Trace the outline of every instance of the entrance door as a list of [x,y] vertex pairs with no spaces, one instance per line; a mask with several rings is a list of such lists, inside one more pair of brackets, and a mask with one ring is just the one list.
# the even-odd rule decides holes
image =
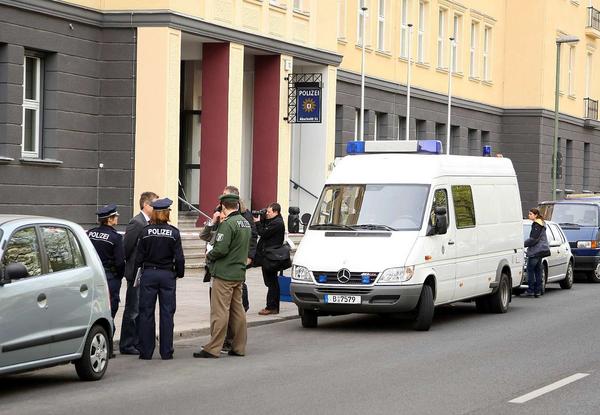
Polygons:
[[[200,173],[201,119],[201,111],[193,110],[185,110],[181,112],[180,141],[180,167],[179,178],[180,182],[179,191],[179,196],[183,197],[187,202],[197,207],[199,203]],[[180,202],[180,210],[186,211],[190,208]]]

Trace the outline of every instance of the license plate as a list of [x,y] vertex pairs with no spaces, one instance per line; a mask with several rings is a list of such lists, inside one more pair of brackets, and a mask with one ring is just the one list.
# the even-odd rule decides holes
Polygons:
[[324,302],[326,303],[349,304],[361,304],[361,296],[351,295],[325,295],[324,298]]

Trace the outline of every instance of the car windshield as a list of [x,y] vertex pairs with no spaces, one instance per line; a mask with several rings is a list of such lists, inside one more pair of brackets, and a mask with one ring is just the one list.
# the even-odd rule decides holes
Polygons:
[[531,224],[524,224],[523,226],[523,230],[524,240],[525,240],[530,237],[529,236],[531,231]]
[[557,203],[555,204],[545,204],[540,206],[540,210],[545,219],[550,220],[562,226],[573,226],[598,227],[598,207],[590,204],[564,203]]
[[420,230],[430,185],[400,184],[336,185],[335,185],[326,185],[319,200],[315,214],[311,223],[311,229],[334,230]]

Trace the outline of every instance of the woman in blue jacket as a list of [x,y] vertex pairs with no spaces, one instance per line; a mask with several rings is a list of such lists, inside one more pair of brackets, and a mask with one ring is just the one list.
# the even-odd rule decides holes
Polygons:
[[528,288],[524,295],[537,297],[541,294],[542,280],[543,276],[542,269],[542,258],[550,255],[549,246],[546,234],[546,225],[543,217],[537,208],[531,208],[528,214],[528,218],[533,222],[531,228],[529,238],[525,240],[524,245],[527,249],[527,258]]

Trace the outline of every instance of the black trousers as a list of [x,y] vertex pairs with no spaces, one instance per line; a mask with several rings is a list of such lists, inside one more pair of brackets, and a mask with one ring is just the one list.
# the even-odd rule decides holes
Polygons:
[[121,335],[119,343],[120,351],[126,351],[138,347],[138,330],[139,308],[139,287],[133,287],[134,280],[127,280],[127,288],[121,330]]
[[266,302],[266,309],[273,310],[279,310],[280,306],[280,289],[278,279],[278,271],[274,271],[268,270],[262,267],[262,271],[264,283],[268,289],[267,293]]
[[159,303],[160,317],[159,335],[160,349],[160,354],[163,359],[171,358],[173,354],[173,336],[174,322],[173,320],[176,308],[176,279],[172,271],[165,270],[145,269],[142,274],[140,286],[139,325],[139,345],[140,357],[148,359],[152,357],[155,347],[155,310],[157,299]]
[[110,297],[111,315],[114,320],[114,316],[115,317],[119,307],[120,299],[120,292],[121,284],[122,280],[119,278],[115,278],[112,272],[106,270],[105,272],[107,278],[107,282],[109,289]]

